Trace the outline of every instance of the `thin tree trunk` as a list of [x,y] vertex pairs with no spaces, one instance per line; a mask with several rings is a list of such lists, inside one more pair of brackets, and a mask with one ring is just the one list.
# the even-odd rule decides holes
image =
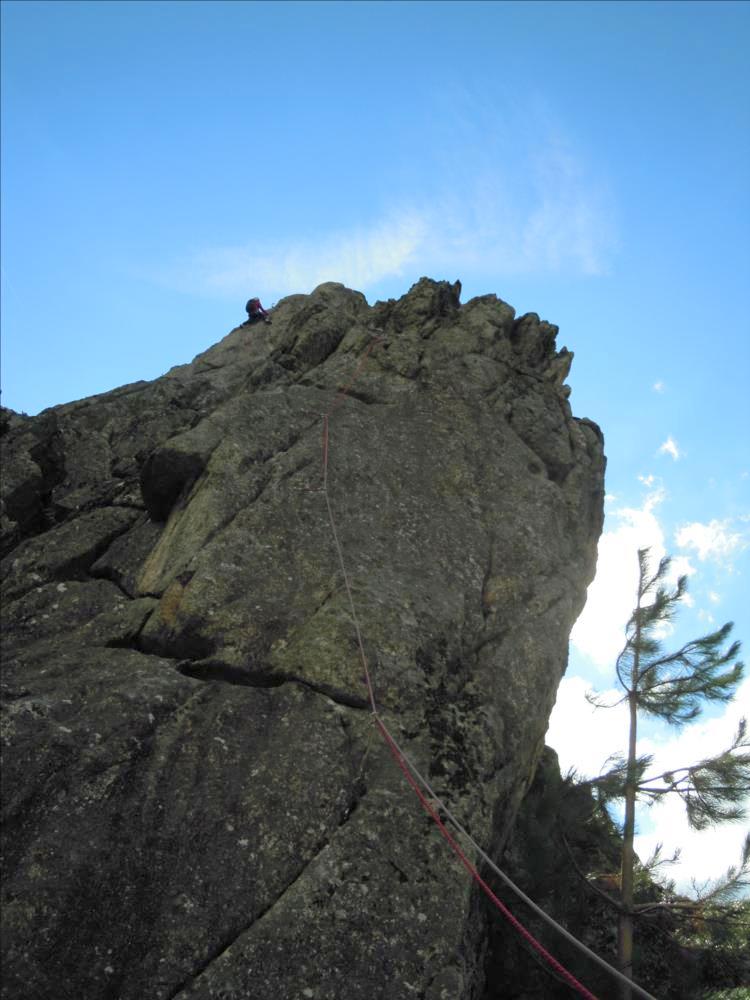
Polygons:
[[[623,911],[620,915],[618,927],[618,963],[621,973],[632,979],[633,931],[633,920],[632,916],[634,872],[634,845],[636,786],[635,771],[637,723],[637,706],[635,690],[631,690],[629,695],[630,723],[628,753],[628,774],[625,792],[625,808],[621,876],[621,886]],[[622,984],[620,988],[622,1000],[631,1000],[632,992],[629,986]],[[634,676],[637,669],[637,656],[634,668]]]

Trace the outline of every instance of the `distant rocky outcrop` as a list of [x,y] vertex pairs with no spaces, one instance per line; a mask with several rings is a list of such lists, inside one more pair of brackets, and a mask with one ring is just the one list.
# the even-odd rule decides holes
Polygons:
[[566,662],[568,637],[593,575],[602,517],[604,457],[597,425],[572,417],[565,381],[573,355],[554,346],[557,328],[490,295],[459,304],[460,285],[422,279],[403,298],[369,306],[362,295],[333,282],[278,302],[271,327],[239,327],[206,352],[162,377],[26,417],[4,413],[2,498],[4,820],[3,997],[7,1000],[231,1000],[460,1000],[482,996],[488,933],[477,892],[425,816],[373,725],[321,487],[321,420],[375,335],[381,338],[331,422],[329,488],[382,714],[401,743],[479,842],[500,854],[542,750],[547,721]]

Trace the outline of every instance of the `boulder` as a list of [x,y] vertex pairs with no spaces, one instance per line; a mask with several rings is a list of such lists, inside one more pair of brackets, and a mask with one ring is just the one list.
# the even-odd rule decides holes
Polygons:
[[[409,788],[374,723],[326,503],[333,512],[380,713],[398,741],[477,840],[500,856],[541,752],[549,714],[567,661],[568,637],[593,576],[603,515],[603,441],[596,424],[572,416],[565,379],[573,356],[555,346],[556,328],[489,295],[460,304],[460,285],[422,278],[403,298],[369,306],[362,294],[331,282],[277,303],[271,326],[239,326],[206,352],[157,379],[4,423],[4,629],[4,998],[97,1000],[469,999],[482,991],[488,926],[476,889]],[[323,492],[323,415],[329,414],[327,494]]]

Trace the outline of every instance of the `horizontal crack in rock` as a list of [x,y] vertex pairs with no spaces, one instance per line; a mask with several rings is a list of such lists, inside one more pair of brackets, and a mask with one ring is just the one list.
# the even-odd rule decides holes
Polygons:
[[184,675],[208,683],[225,683],[233,685],[260,688],[279,687],[288,683],[295,684],[322,695],[339,704],[356,709],[366,709],[370,707],[370,701],[365,697],[356,695],[330,685],[312,682],[297,675],[285,673],[270,673],[265,671],[243,668],[214,659],[200,661],[182,660],[177,665],[177,670]]

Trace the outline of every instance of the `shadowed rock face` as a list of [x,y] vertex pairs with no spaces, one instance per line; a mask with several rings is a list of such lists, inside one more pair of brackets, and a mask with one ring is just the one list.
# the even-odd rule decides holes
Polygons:
[[322,487],[321,420],[375,335],[380,336],[351,391],[330,417],[329,491],[382,714],[399,741],[478,840],[500,853],[532,775],[567,654],[568,635],[593,574],[602,514],[604,460],[598,427],[572,417],[564,383],[572,356],[555,348],[556,328],[489,295],[459,305],[460,286],[422,279],[401,299],[369,307],[362,295],[332,282],[278,303],[271,326],[240,327],[193,361],[161,377],[25,418],[5,411],[3,499],[5,827],[4,997],[134,1000],[177,998],[364,1000],[379,998],[469,999],[482,990],[486,931],[475,891],[411,793],[372,722]]

